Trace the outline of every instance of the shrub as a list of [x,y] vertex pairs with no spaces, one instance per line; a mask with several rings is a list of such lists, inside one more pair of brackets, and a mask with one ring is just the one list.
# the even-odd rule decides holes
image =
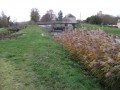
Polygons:
[[98,16],[90,16],[92,17],[88,17],[86,20],[87,23],[96,24],[101,24],[102,23],[102,19]]
[[[118,90],[119,86],[118,83],[120,83],[120,64],[118,65],[119,60],[120,62],[120,43],[116,41],[114,37],[106,34],[103,30],[90,30],[92,31],[80,29],[79,30],[67,31],[60,33],[55,34],[54,36],[57,41],[58,41],[68,50],[72,57],[77,59],[81,62],[95,75],[102,81],[100,82],[104,82],[109,89],[109,90],[113,90],[112,87],[116,86],[117,89],[114,89],[115,90]],[[80,59],[81,58],[83,59]]]

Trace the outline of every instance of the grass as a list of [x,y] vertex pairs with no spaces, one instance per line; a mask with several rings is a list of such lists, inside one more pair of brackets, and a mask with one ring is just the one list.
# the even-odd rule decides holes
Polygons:
[[109,27],[105,26],[97,25],[89,24],[86,23],[81,25],[83,27],[85,27],[89,30],[95,29],[93,30],[97,29],[101,29],[105,31],[107,33],[111,35],[120,36],[120,28]]
[[3,32],[7,32],[8,30],[4,28],[0,28],[0,33]]
[[[60,45],[51,39],[49,34],[44,31],[40,28],[40,27],[32,25],[34,26],[29,26],[25,29],[24,29],[17,33],[18,34],[23,33],[21,34],[23,35],[16,39],[12,39],[2,40],[0,42],[0,90],[101,90],[96,78],[91,77],[85,70],[82,66],[71,60],[65,49]],[[41,33],[44,33],[45,36],[42,36]]]

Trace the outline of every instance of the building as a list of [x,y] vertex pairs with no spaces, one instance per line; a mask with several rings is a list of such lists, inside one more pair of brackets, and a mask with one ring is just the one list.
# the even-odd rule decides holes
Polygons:
[[102,16],[103,15],[102,12],[103,11],[99,11],[97,14],[97,16]]
[[64,21],[71,22],[72,23],[76,23],[76,17],[71,14],[69,14],[64,17]]
[[120,19],[118,19],[117,26],[119,29],[120,27]]

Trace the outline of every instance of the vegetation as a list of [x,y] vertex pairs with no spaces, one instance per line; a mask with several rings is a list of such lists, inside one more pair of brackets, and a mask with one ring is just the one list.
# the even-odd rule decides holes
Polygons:
[[47,22],[52,20],[52,18],[50,14],[47,13],[44,15],[43,16],[41,19],[42,22]]
[[102,23],[105,25],[116,25],[118,20],[119,18],[120,20],[120,17],[116,17],[111,15],[105,14],[103,14],[103,15],[99,17],[102,19]]
[[89,75],[84,68],[75,62],[72,61],[64,48],[60,45],[51,39],[48,33],[44,32],[39,26],[33,26],[35,25],[29,26],[28,27],[16,33],[17,34],[22,34],[21,36],[16,39],[11,39],[1,40],[0,43],[0,89],[3,90],[30,90],[101,90],[95,78],[89,76]]
[[60,10],[58,14],[58,21],[62,21],[63,19],[63,12]]
[[7,29],[3,28],[0,28],[0,33],[5,32],[7,32]]
[[8,17],[3,13],[5,12],[1,12],[0,21],[0,28],[3,27],[8,27],[10,24],[10,17]]
[[116,17],[111,15],[106,14],[102,14],[102,15],[99,16],[99,15],[92,16],[87,18],[86,21],[88,23],[93,24],[97,24],[102,25],[100,24],[105,25],[116,25],[118,20],[119,18],[120,20],[120,17]]
[[120,65],[120,43],[115,41],[115,38],[106,34],[103,30],[93,30],[89,31],[89,30],[80,29],[78,30],[67,31],[60,33],[59,33],[55,35],[55,39],[61,43],[62,43],[63,46],[68,50],[70,54],[73,58],[78,60],[86,66],[93,74],[99,78],[102,85],[105,85],[105,89],[110,90],[119,90],[120,88],[119,84],[120,82],[120,69],[119,71]]
[[98,25],[85,23],[83,24],[78,25],[78,28],[86,28],[88,30],[96,30],[100,29],[105,31],[107,33],[111,35],[118,36],[120,36],[120,29],[118,28],[110,27],[103,25]]
[[43,22],[47,22],[52,21],[55,17],[54,11],[50,9],[51,10],[48,10],[46,14],[42,16],[41,21]]
[[[0,28],[4,28],[2,29],[6,28],[5,32],[8,28],[9,31],[14,31],[12,32],[16,31],[20,31],[19,30],[27,25],[27,22],[17,23],[19,22],[14,22],[10,21],[10,15],[8,18],[8,16],[3,13],[5,12],[1,12],[0,21]],[[3,29],[2,31],[4,31]],[[1,37],[1,36],[0,35],[0,37]]]
[[102,22],[101,18],[98,16],[90,16],[92,17],[88,17],[86,20],[87,23],[94,24],[101,24]]
[[31,20],[32,21],[36,22],[40,20],[40,17],[39,12],[37,8],[33,8],[31,11],[31,16],[30,14]]

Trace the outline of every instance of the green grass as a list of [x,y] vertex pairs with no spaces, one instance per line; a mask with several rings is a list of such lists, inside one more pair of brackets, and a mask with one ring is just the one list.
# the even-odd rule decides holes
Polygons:
[[4,28],[0,28],[0,33],[3,32],[7,32],[8,30]]
[[95,29],[93,30],[97,29],[101,29],[105,31],[106,33],[117,36],[120,36],[120,28],[116,28],[104,26],[99,25],[89,24],[86,23],[81,25],[81,26],[85,27],[89,30]]
[[[9,40],[9,39],[0,41],[0,90],[101,90],[99,85],[96,79],[92,77],[83,69],[81,65],[76,63],[72,61],[64,48],[60,45],[51,39],[49,34],[43,31],[40,27],[36,26],[28,26],[27,28],[18,32],[18,34],[22,33],[22,37],[21,35],[18,39],[13,39]],[[41,36],[41,32],[45,34],[45,36]]]

